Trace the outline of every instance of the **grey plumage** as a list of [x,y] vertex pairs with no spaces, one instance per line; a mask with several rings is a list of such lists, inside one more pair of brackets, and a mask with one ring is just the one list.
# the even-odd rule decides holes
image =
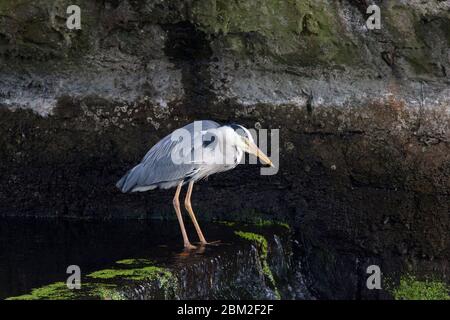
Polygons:
[[[185,183],[191,179],[201,178],[198,175],[202,165],[195,162],[175,164],[172,160],[171,155],[174,150],[180,143],[180,141],[173,141],[170,133],[150,149],[141,162],[121,178],[116,185],[122,192],[145,191],[157,188],[167,189],[176,186],[181,182]],[[202,132],[211,129],[215,129],[221,127],[218,123],[209,120],[197,121],[197,125],[201,125]],[[200,132],[195,132],[196,127],[194,122],[187,125],[181,128],[187,130],[190,134],[192,147],[194,147],[194,140]],[[191,152],[190,154],[186,156],[191,156]]]

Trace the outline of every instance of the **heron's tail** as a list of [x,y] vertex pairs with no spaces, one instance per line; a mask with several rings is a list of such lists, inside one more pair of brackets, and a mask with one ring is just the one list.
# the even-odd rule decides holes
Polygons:
[[138,175],[134,174],[136,170],[140,165],[139,163],[139,165],[130,170],[116,183],[116,187],[120,189],[123,193],[127,193],[133,190],[136,185],[138,181]]

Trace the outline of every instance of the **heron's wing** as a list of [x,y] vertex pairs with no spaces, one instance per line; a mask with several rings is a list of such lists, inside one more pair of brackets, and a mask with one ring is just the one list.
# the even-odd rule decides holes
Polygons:
[[[198,141],[197,137],[207,130],[221,127],[218,123],[208,120],[192,122],[180,129],[185,129],[181,133],[189,134],[191,148],[187,149],[182,141],[173,138],[173,133],[165,137],[150,149],[143,159],[142,162],[132,169],[119,181],[117,185],[124,193],[140,187],[156,186],[163,183],[168,187],[172,186],[169,182],[177,182],[186,179],[195,173],[199,165],[191,161],[191,157],[194,147],[194,141]],[[173,160],[172,156],[175,152],[178,156],[176,164]]]
[[[152,147],[144,157],[141,163],[145,163],[147,160],[152,159],[156,160],[164,158],[168,155],[170,157],[173,150],[176,146],[181,147],[183,145],[171,137],[176,131],[161,139],[156,145]],[[209,120],[200,120],[191,123],[177,130],[183,130],[190,135],[191,139],[191,145],[194,145],[194,141],[197,141],[197,136],[203,131],[220,127],[219,123]]]

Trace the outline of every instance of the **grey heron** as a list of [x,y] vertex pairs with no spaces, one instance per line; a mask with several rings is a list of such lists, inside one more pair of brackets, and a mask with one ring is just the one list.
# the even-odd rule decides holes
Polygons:
[[183,185],[188,184],[187,191],[184,204],[195,228],[201,244],[205,246],[207,242],[196,219],[191,203],[191,197],[194,183],[213,174],[230,170],[234,168],[240,163],[245,152],[256,156],[265,164],[273,166],[272,162],[256,145],[249,130],[238,124],[221,125],[209,120],[196,121],[176,130],[162,139],[149,150],[140,163],[130,170],[115,184],[123,193],[134,192],[142,192],[158,188],[163,189],[176,188],[173,204],[181,230],[185,248],[190,249],[196,248],[190,242],[184,224],[179,199],[180,192]]

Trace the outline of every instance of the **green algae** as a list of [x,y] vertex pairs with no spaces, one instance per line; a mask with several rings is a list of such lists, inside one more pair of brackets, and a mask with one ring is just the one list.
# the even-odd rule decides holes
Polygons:
[[172,277],[172,273],[164,268],[153,266],[146,266],[141,268],[127,269],[105,269],[93,272],[88,275],[88,277],[98,279],[104,279],[121,278],[133,280],[140,280],[153,279],[168,278]]
[[236,226],[236,222],[232,221],[217,221],[217,223],[224,225],[228,227],[232,227]]
[[[297,0],[229,1],[225,0],[207,0],[203,1],[196,1],[191,9],[190,20],[206,33],[222,35],[231,50],[238,54],[243,53],[249,55],[249,50],[268,56],[280,62],[290,62],[294,64],[301,64],[319,63],[328,64],[332,61],[350,65],[360,60],[360,54],[358,49],[351,39],[345,36],[342,24],[337,17],[337,7],[325,1]],[[259,35],[255,38],[249,44],[246,34]]]
[[275,36],[293,32],[299,34],[305,31],[315,34],[323,33],[330,34],[332,33],[329,20],[333,18],[324,1],[295,1],[275,0],[253,1],[238,2],[225,0],[207,0],[205,1],[197,1],[192,8],[192,19],[202,28],[207,32],[220,33],[224,34],[242,32],[259,32],[268,37],[274,38]]
[[239,231],[235,231],[236,235],[257,245],[259,252],[260,259],[264,276],[267,278],[270,284],[273,288],[275,292],[277,299],[282,298],[277,287],[274,277],[267,260],[268,256],[268,243],[266,238],[262,235],[250,232]]
[[[118,285],[113,282],[117,280],[136,281],[148,280],[158,282],[158,286],[163,290],[165,296],[170,296],[177,287],[177,283],[176,279],[171,272],[163,268],[154,266],[145,266],[145,267],[130,269],[105,269],[93,272],[87,275],[87,281],[82,283],[81,289],[69,289],[64,282],[58,282],[39,288],[33,289],[31,293],[15,297],[8,298],[8,300],[61,300],[84,299],[122,300],[127,299],[120,290]],[[137,263],[143,263],[142,259],[126,259],[118,261],[125,265],[131,265]],[[88,279],[95,279],[97,282],[88,282]],[[149,260],[144,259],[149,264]]]
[[90,283],[86,283],[82,285],[82,288],[78,298],[82,298],[84,296],[88,298],[107,300],[125,300],[125,298],[122,293],[121,293],[117,284],[109,283],[99,283],[94,282]]
[[[285,222],[273,220],[268,220],[260,218],[252,218],[254,219],[250,219],[249,218],[250,222],[240,224],[243,226],[250,226],[250,225],[258,227],[280,227],[284,228],[289,231],[291,228],[289,224]],[[218,223],[225,226],[230,227],[234,227],[238,225],[238,222],[234,221],[222,220],[218,221],[215,221]]]
[[[106,281],[122,280],[129,281],[156,281],[159,288],[163,290],[165,298],[166,297],[174,296],[178,285],[177,279],[172,272],[165,268],[149,265],[137,268],[121,269],[113,268],[100,270],[90,273],[87,277],[99,280]],[[123,298],[121,294],[114,290],[104,290],[100,292],[102,298],[106,297],[112,300]],[[142,264],[144,260],[144,264],[152,263],[148,260],[144,259],[124,259],[126,260],[120,260],[116,263],[124,265],[132,265],[138,263]]]
[[449,292],[450,288],[444,283],[439,281],[433,280],[428,280],[420,281],[415,278],[416,277],[409,275],[401,277],[399,286],[393,290],[392,294],[396,300],[450,300]]
[[124,259],[116,261],[116,264],[125,265],[150,265],[154,263],[154,262],[148,259],[135,259],[132,258],[128,259]]
[[94,292],[97,294],[94,294],[100,298],[100,299],[105,300],[126,300],[124,296],[118,290],[113,287],[114,288],[109,287],[101,286]]
[[268,244],[267,239],[263,236],[262,235],[250,232],[239,231],[235,231],[235,234],[240,237],[246,240],[253,242],[258,245],[261,252],[260,256],[264,259],[266,259],[268,254]]
[[282,227],[288,230],[291,230],[291,228],[289,224],[281,221],[259,219],[254,222],[254,225],[258,227],[271,227],[275,226]]
[[27,294],[19,296],[7,298],[6,300],[41,300],[39,299],[46,300],[63,300],[72,299],[76,297],[74,290],[68,289],[66,283],[62,282],[58,282],[39,288],[33,289],[30,294]]
[[97,298],[108,300],[123,300],[124,298],[117,289],[117,285],[104,283],[83,283],[80,289],[69,289],[65,282],[57,282],[38,288],[33,289],[29,294],[6,298],[6,300],[62,300],[85,299],[99,299]]

